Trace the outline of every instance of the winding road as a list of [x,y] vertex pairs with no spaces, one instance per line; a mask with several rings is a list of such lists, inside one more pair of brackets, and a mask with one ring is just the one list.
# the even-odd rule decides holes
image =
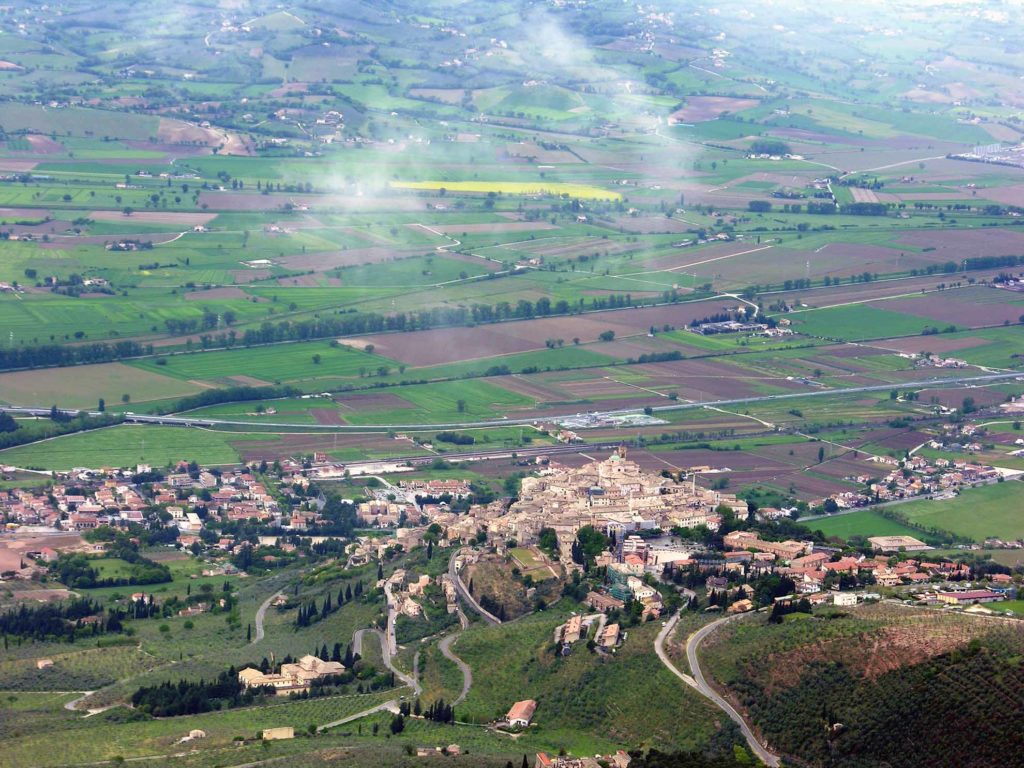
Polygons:
[[264,637],[264,620],[266,612],[272,602],[280,593],[274,593],[265,600],[259,607],[255,615],[255,634],[250,644],[259,643]]
[[469,604],[472,609],[482,617],[490,624],[495,625],[499,625],[503,622],[491,613],[482,607],[470,593],[462,581],[459,575],[459,570],[456,566],[456,562],[462,555],[464,550],[460,550],[453,555],[449,561],[448,572],[451,579],[456,588],[457,594]]
[[371,633],[376,635],[380,641],[381,645],[383,661],[386,667],[390,671],[406,685],[413,689],[414,694],[418,696],[422,693],[422,689],[416,678],[405,673],[394,666],[392,662],[392,658],[385,633],[378,629],[365,628],[357,630],[353,635],[353,651],[361,655],[363,640],[366,633]]
[[444,637],[439,644],[439,649],[446,658],[455,663],[462,673],[463,677],[463,687],[460,695],[452,702],[452,706],[459,706],[467,697],[473,682],[472,670],[466,663],[451,651],[451,645],[457,640],[461,633],[457,633]]
[[724,617],[702,627],[688,638],[686,647],[687,659],[693,675],[688,675],[680,671],[671,661],[664,650],[665,641],[677,624],[680,615],[678,612],[668,621],[655,640],[655,650],[659,658],[667,668],[684,682],[709,699],[729,716],[739,727],[751,750],[765,765],[776,768],[781,765],[780,757],[771,752],[761,743],[745,720],[707,681],[700,667],[697,653],[701,642],[720,627],[745,615],[741,614]]

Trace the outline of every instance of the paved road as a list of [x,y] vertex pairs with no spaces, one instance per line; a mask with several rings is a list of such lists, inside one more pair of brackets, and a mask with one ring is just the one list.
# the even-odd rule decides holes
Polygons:
[[353,636],[353,651],[361,655],[362,651],[363,638],[366,633],[375,634],[381,642],[382,654],[385,666],[408,686],[413,689],[415,695],[421,695],[422,689],[418,680],[395,667],[392,662],[392,655],[388,649],[386,637],[381,630],[365,628],[357,630]]
[[274,593],[265,600],[258,608],[255,617],[255,633],[251,643],[259,643],[264,637],[264,620],[266,612],[272,602],[280,593]]
[[[126,422],[173,426],[215,427],[220,426],[266,427],[284,430],[351,432],[364,432],[398,430],[460,429],[501,425],[530,425],[536,421],[536,417],[516,419],[501,418],[493,420],[431,424],[381,424],[370,427],[358,425],[336,425],[241,421],[184,416],[135,414],[123,414]],[[1024,373],[1018,371],[974,376],[959,376],[867,386],[842,388],[824,388],[780,394],[696,402],[683,402],[653,407],[654,412],[694,409],[701,409],[707,406],[727,406],[803,398],[889,391],[895,386],[902,388],[928,388],[992,383],[1024,377]],[[50,416],[50,407],[19,407],[0,409],[18,415]],[[605,416],[636,414],[642,412],[639,407],[600,412]],[[76,416],[81,412],[73,409],[61,409],[64,414]],[[80,411],[97,417],[100,412]]]
[[319,726],[316,728],[317,732],[321,732],[362,718],[375,713],[386,710],[394,713],[398,712],[398,700],[389,700],[377,706]]
[[459,576],[459,572],[455,565],[456,561],[462,554],[464,550],[459,550],[450,558],[448,568],[450,577],[456,588],[457,594],[465,600],[475,612],[482,616],[487,622],[493,625],[499,625],[503,622],[492,614],[484,609],[469,592]]
[[708,698],[728,715],[740,728],[750,748],[761,761],[772,768],[776,768],[782,764],[780,758],[765,747],[757,738],[742,716],[720,695],[709,685],[700,667],[697,653],[701,642],[709,635],[724,624],[742,617],[744,614],[724,617],[703,627],[688,638],[686,649],[688,662],[693,675],[687,675],[680,671],[670,660],[664,650],[664,642],[675,627],[679,617],[678,612],[667,623],[657,637],[655,643],[655,651],[665,666],[684,682]]
[[461,694],[452,702],[452,706],[459,706],[467,697],[473,682],[472,671],[468,665],[451,651],[451,646],[459,636],[459,632],[445,637],[439,642],[439,648],[442,654],[448,659],[457,665],[463,676],[463,686]]
[[386,635],[387,653],[393,656],[397,654],[397,643],[395,625],[397,618],[397,607],[392,590],[393,585],[389,581],[384,584],[384,591],[386,596],[387,616],[387,630]]
[[657,636],[655,642],[655,649],[656,653],[666,667],[690,687],[698,688],[696,681],[693,677],[682,672],[677,668],[667,655],[664,649],[664,644],[669,634],[674,630],[679,618],[678,612],[670,618]]

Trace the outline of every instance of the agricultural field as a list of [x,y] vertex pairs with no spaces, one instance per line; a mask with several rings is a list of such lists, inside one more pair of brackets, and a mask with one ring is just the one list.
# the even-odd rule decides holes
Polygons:
[[[853,536],[868,538],[872,536],[895,536],[900,535],[920,537],[920,532],[896,521],[881,516],[876,510],[861,510],[848,513],[839,514],[823,519],[800,521],[802,525],[813,531],[821,531],[825,536],[846,540]],[[907,505],[901,505],[898,509],[902,513]]]
[[1008,481],[981,488],[966,490],[954,499],[931,502],[913,502],[900,507],[899,512],[915,523],[942,529],[980,542],[988,538],[1015,540],[1024,537],[1024,523],[1020,515],[1021,504],[1024,499],[1024,483],[1017,481]]
[[[617,647],[563,646],[552,633],[610,573],[581,563],[577,546],[547,556],[554,510],[502,527],[524,477],[582,467],[620,447],[641,469],[700,497],[687,508],[721,511],[719,531],[659,519],[689,551],[721,551],[723,535],[740,528],[870,555],[865,536],[909,534],[938,547],[931,555],[967,562],[978,585],[1000,570],[1021,582],[1022,558],[1005,542],[1022,539],[1024,355],[1024,64],[1012,35],[1013,4],[787,4],[722,0],[658,7],[611,1],[530,3],[501,0],[352,2],[141,3],[72,1],[0,7],[0,706],[0,767],[148,762],[198,768],[269,764],[381,766],[533,764],[536,753],[608,756],[618,750],[686,751],[685,764],[752,765],[759,739],[787,764],[989,767],[1022,750],[1018,733],[998,713],[1021,695],[1017,625],[887,605],[730,619],[703,642],[704,671],[753,728],[753,738],[652,653],[663,624],[681,607],[667,654],[688,675],[687,635],[720,618],[705,589],[709,573],[647,571],[663,599],[631,600],[608,619],[625,629]],[[140,687],[204,680],[313,653],[347,660],[328,695],[249,702],[205,693],[212,710],[159,718],[123,706]],[[962,461],[1006,474],[1004,482],[880,507],[882,491],[954,475]],[[459,550],[469,590],[511,620],[492,627],[464,599],[449,605],[441,581],[410,588],[421,573],[436,580]],[[740,582],[766,610],[789,584],[780,574],[728,574],[730,602]],[[420,706],[457,700],[455,725],[392,714],[421,685]],[[487,726],[525,697],[539,702],[532,725],[513,735]],[[471,484],[418,504],[405,484],[432,479]],[[395,618],[380,581],[405,570],[409,601]],[[627,511],[597,533],[623,534],[648,513],[626,489]],[[603,502],[587,481],[567,494],[587,499],[596,522]],[[264,742],[257,731],[290,724],[297,738]],[[463,754],[419,757],[416,750],[452,744]],[[771,507],[788,510],[775,522],[755,513]]]
[[132,466],[139,463],[150,463],[160,466],[186,459],[212,464],[232,464],[238,462],[239,454],[231,445],[232,441],[274,439],[269,435],[215,432],[184,428],[170,430],[152,426],[122,425],[99,430],[68,435],[45,442],[0,451],[0,456],[5,463],[30,468],[61,469],[66,470],[78,466]]

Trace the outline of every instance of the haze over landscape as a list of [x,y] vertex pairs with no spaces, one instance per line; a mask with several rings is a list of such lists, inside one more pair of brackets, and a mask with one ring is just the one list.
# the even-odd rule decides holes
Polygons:
[[888,2],[527,0],[14,2],[0,12],[0,768],[114,765],[621,768],[1024,766],[1015,705],[1024,695],[1024,430],[1024,49],[1018,1]]

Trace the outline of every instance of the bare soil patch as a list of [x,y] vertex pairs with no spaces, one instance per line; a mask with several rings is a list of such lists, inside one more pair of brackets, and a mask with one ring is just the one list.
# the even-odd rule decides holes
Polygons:
[[969,296],[960,297],[956,295],[934,293],[921,298],[896,299],[888,300],[877,306],[887,310],[901,312],[932,320],[939,324],[952,324],[962,327],[977,327],[1001,324],[1005,322],[1017,323],[1022,313],[1022,306],[1009,303],[977,303]]
[[247,269],[245,270],[236,270],[232,271],[232,275],[233,279],[236,284],[244,284],[267,279],[272,276],[271,270],[267,269]]
[[[424,366],[489,357],[544,348],[544,340],[551,338],[563,338],[567,343],[576,336],[583,342],[596,341],[602,332],[612,330],[619,338],[646,333],[651,325],[658,327],[668,324],[677,328],[721,310],[725,302],[720,299],[694,303],[609,311],[566,317],[554,317],[465,328],[451,328],[363,337],[361,341],[373,343],[383,354],[411,365]],[[593,351],[603,352],[599,344]]]
[[729,97],[705,96],[693,96],[688,98],[685,106],[670,115],[669,119],[670,123],[674,122],[693,123],[715,119],[727,112],[732,113],[756,107],[760,104],[759,100]]
[[30,134],[25,137],[31,146],[33,153],[46,155],[63,153],[66,149],[63,145],[47,136],[36,134]]
[[338,409],[330,408],[312,408],[309,412],[315,419],[318,424],[329,425],[342,425],[347,423],[340,413]]
[[442,199],[435,196],[385,195],[371,195],[367,196],[351,195],[300,196],[282,193],[278,194],[264,195],[254,192],[210,191],[201,192],[200,203],[206,203],[210,209],[221,211],[283,211],[287,205],[344,212],[349,211],[389,211],[422,212],[427,202],[437,202]]
[[[516,222],[498,222],[467,224],[456,224],[431,226],[430,229],[457,237],[461,233],[469,234],[523,232],[552,230],[560,228],[556,225],[552,225],[548,222],[537,221],[537,222],[518,221]],[[410,224],[409,227],[421,228],[417,224]]]
[[316,253],[296,254],[279,259],[280,266],[294,270],[312,270],[321,272],[340,267],[382,263],[422,254],[423,248],[415,249],[409,248],[401,249],[381,247],[354,249]]
[[946,338],[932,336],[922,339],[917,337],[887,340],[879,343],[885,347],[894,351],[910,354],[920,353],[925,346],[929,352],[936,354],[943,354],[984,345],[990,343],[987,339],[976,337]]
[[23,160],[8,158],[0,158],[0,171],[4,171],[16,173],[21,173],[33,170],[39,164],[35,161]]
[[949,408],[961,408],[964,398],[973,398],[977,406],[984,407],[1000,404],[1005,401],[1006,397],[1005,393],[982,387],[965,387],[958,388],[924,389],[919,392],[921,402],[930,403],[935,402]]
[[380,411],[413,408],[412,404],[399,396],[389,393],[371,393],[367,394],[340,395],[333,398],[339,406],[356,411]]
[[251,299],[250,295],[239,288],[231,287],[221,287],[206,290],[190,291],[183,296],[186,301],[201,301],[221,299]]
[[810,663],[842,660],[844,664],[871,680],[904,667],[917,664],[960,647],[979,634],[979,624],[952,616],[950,621],[937,621],[931,616],[911,616],[898,623],[852,637],[822,640],[793,650],[774,654],[767,660],[760,658],[751,673],[756,677],[766,678],[767,690],[773,693],[797,685]]
[[282,97],[295,94],[303,94],[307,92],[309,87],[307,83],[295,82],[289,82],[272,90],[269,95],[276,97]]
[[108,210],[89,212],[88,217],[98,221],[112,221],[121,222],[127,220],[158,224],[168,224],[183,227],[192,227],[206,224],[215,218],[217,214],[203,213],[139,210],[126,217],[123,212]]
[[916,231],[903,234],[897,239],[897,243],[923,248],[933,248],[937,250],[953,251],[958,255],[955,260],[976,256],[995,255],[1024,251],[1024,233],[1004,228],[989,228],[990,229],[926,231]]
[[282,277],[277,280],[278,284],[282,286],[292,286],[315,287],[319,285],[319,283],[316,275],[307,275],[292,277]]

